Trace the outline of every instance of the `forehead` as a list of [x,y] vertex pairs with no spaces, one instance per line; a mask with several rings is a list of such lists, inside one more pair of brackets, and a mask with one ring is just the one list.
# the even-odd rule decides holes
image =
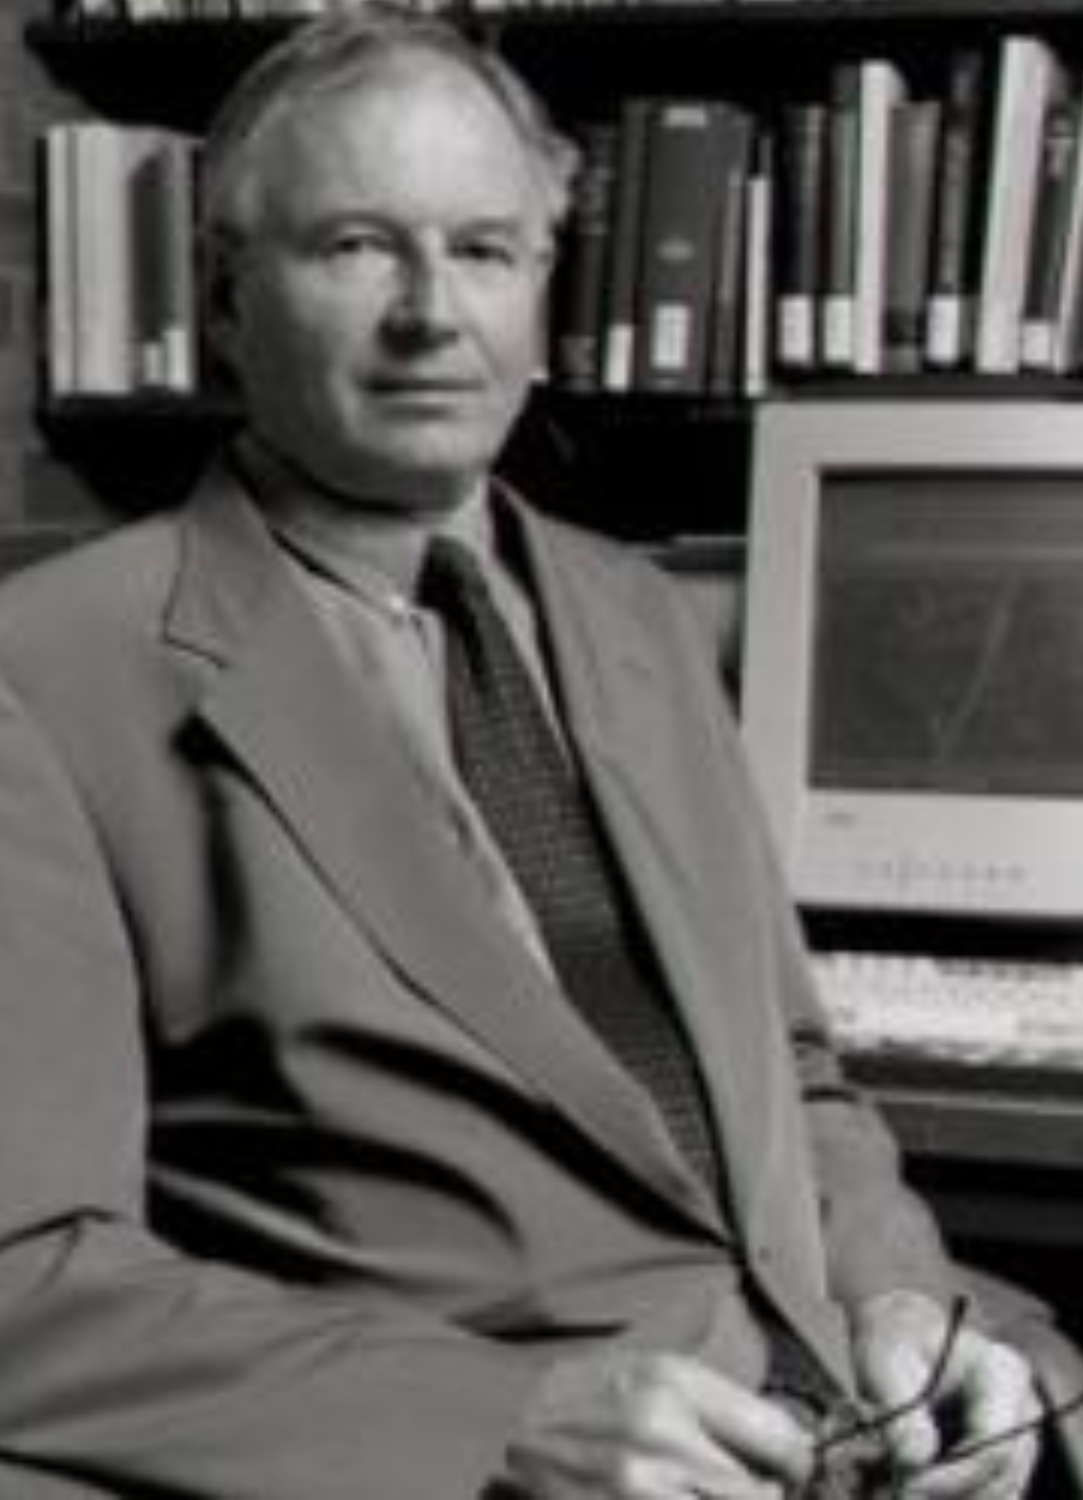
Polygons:
[[538,210],[537,163],[502,105],[472,73],[452,60],[409,54],[387,58],[380,74],[330,86],[277,119],[261,140],[259,170],[263,206],[278,219],[354,209],[391,213],[406,217],[495,215],[527,219]]

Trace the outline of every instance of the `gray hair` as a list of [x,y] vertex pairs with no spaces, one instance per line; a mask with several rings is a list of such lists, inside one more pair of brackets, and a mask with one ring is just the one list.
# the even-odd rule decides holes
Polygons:
[[545,105],[525,81],[490,47],[473,41],[449,21],[377,0],[368,0],[357,9],[326,13],[295,30],[253,64],[225,99],[212,123],[204,145],[202,172],[202,226],[208,250],[215,258],[239,249],[252,226],[251,202],[245,199],[258,175],[257,150],[266,131],[303,103],[377,79],[391,55],[421,54],[464,70],[483,86],[504,112],[535,165],[551,230],[556,231],[567,217],[579,152],[573,142],[556,128]]

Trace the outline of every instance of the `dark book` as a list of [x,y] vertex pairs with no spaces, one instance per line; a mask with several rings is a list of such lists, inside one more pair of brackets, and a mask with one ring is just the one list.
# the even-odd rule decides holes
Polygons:
[[859,150],[859,75],[857,63],[844,62],[833,71],[827,125],[823,226],[824,242],[820,332],[823,364],[827,369],[849,369],[853,366],[857,249],[857,193]]
[[933,219],[925,341],[926,363],[932,368],[955,369],[969,362],[973,355],[976,303],[979,284],[993,86],[991,62],[987,53],[978,48],[964,48],[950,54],[942,103],[942,121]]
[[735,105],[723,107],[718,126],[717,210],[715,217],[713,263],[709,315],[706,384],[709,392],[720,395],[735,394],[740,387],[743,352],[743,303],[745,291],[745,272],[747,197],[755,134],[751,116]]
[[582,156],[563,253],[554,289],[553,316],[554,339],[553,372],[558,383],[569,390],[596,391],[600,385],[611,218],[618,137],[617,126],[611,122],[597,122],[586,128],[582,142]]
[[825,210],[826,149],[828,108],[824,102],[804,101],[784,105],[778,121],[775,223],[776,359],[783,369],[812,370],[819,359],[818,319],[823,283],[823,217]]
[[1069,246],[1072,236],[1073,203],[1078,190],[1077,162],[1080,140],[1080,100],[1072,94],[1053,100],[1047,111],[1043,132],[1032,236],[1021,328],[1020,362],[1023,369],[1051,372],[1057,369],[1057,328]]
[[139,383],[145,388],[189,395],[198,385],[199,320],[194,225],[196,209],[195,165],[196,143],[184,135],[163,132],[160,144],[138,165],[132,180],[133,214],[136,243],[135,292]]
[[719,180],[720,144],[724,107],[716,101],[689,99],[654,100],[648,112],[636,314],[637,331],[634,384],[637,389],[699,392],[705,388]]
[[650,100],[633,96],[623,102],[620,114],[603,323],[601,382],[604,390],[627,391],[633,384],[636,334],[636,296],[640,251],[640,236],[645,167],[645,152]]
[[884,369],[890,373],[917,373],[924,366],[924,337],[937,163],[942,107],[937,99],[906,100],[897,106],[892,115],[884,327]]

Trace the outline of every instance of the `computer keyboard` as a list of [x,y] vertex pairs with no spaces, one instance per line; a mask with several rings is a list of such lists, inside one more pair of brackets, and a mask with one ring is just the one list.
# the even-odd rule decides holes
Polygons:
[[900,1054],[964,1064],[1077,1071],[1083,1088],[1083,964],[996,960],[835,951],[815,953],[812,964],[840,1050],[857,1055]]

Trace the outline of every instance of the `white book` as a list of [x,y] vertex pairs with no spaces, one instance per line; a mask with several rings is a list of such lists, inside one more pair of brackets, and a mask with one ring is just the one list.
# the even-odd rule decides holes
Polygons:
[[888,237],[890,230],[890,195],[893,112],[906,97],[907,89],[902,73],[893,62],[872,58],[860,62],[858,82],[858,151],[855,220],[857,238],[852,333],[854,371],[863,374],[881,373],[884,367],[884,331]]
[[139,385],[139,338],[137,326],[137,281],[131,181],[138,164],[156,147],[161,133],[153,127],[130,127],[103,121],[86,121],[73,127],[72,148],[75,291],[74,306],[76,388],[83,394],[128,394]]
[[58,123],[46,128],[42,140],[42,164],[45,198],[45,255],[46,277],[44,312],[45,341],[44,366],[48,388],[53,396],[69,396],[77,391],[75,307],[76,283],[74,235],[74,182],[72,125]]
[[742,375],[743,394],[750,398],[763,397],[769,389],[771,368],[772,242],[773,177],[769,163],[763,163],[754,169],[746,184],[744,290],[743,366]]
[[987,201],[975,339],[975,368],[982,373],[1013,374],[1021,368],[1021,334],[1045,116],[1051,99],[1062,84],[1063,72],[1054,50],[1043,39],[1013,34],[1001,40],[994,106]]

